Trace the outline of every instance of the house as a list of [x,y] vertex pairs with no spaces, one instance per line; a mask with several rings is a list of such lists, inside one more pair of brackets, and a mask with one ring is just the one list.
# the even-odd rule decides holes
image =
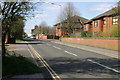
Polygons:
[[47,35],[42,32],[42,26],[38,26],[36,25],[33,30],[32,28],[31,31],[32,36],[36,36],[36,39],[47,39]]
[[61,30],[61,26],[59,22],[58,24],[53,25],[55,26],[55,35],[58,36],[63,36],[67,33]]
[[[80,32],[80,30],[83,30],[84,24],[85,22],[90,21],[88,19],[78,16],[74,16],[70,18],[71,20],[71,21],[73,28],[73,33]],[[61,22],[54,25],[55,27],[56,36],[64,36],[64,35],[68,33],[62,30],[64,28],[68,28],[66,27],[67,25],[67,19],[62,21]]]
[[120,16],[118,16],[116,12],[118,8],[116,7],[114,8],[112,8],[112,9],[105,12],[104,13],[97,16],[93,18],[89,21],[85,23],[84,24],[84,31],[92,31],[93,32],[93,36],[94,35],[99,32],[106,32],[106,30],[111,28],[113,25],[117,25],[120,18]]
[[92,20],[90,20],[84,23],[84,31],[91,31],[91,33],[93,29],[92,26]]

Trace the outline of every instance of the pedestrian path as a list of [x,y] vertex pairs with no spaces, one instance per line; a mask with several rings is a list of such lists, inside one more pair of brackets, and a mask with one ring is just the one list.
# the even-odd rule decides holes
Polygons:
[[[31,53],[30,53],[26,42],[24,41],[20,41],[20,42],[15,43],[17,44],[7,44],[10,46],[7,46],[7,48],[9,51],[9,52],[10,55],[14,55],[15,53],[16,57],[18,55],[19,56],[20,55],[27,58],[32,59]],[[38,79],[43,80],[44,80],[44,76],[43,73],[36,73],[38,74],[34,74],[26,75],[28,74],[24,75],[16,75],[9,78],[12,79],[20,79],[24,80],[25,77],[26,79],[29,78],[31,80],[37,80],[35,79],[40,80]]]
[[117,58],[118,60],[119,56],[119,52],[118,51],[110,50],[102,48],[89,46],[85,45],[77,44],[66,42],[61,41],[57,40],[53,41],[52,42],[59,44],[65,45],[77,48],[84,50],[93,52],[104,55],[114,58]]

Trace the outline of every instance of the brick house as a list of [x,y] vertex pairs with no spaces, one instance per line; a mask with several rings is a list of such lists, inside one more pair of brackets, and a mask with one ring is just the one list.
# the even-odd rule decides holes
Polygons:
[[[72,18],[71,16],[71,21],[73,22],[71,22],[73,26],[73,33],[78,32],[80,32],[80,30],[83,30],[84,24],[85,22],[90,21],[88,19],[78,16],[73,16]],[[61,29],[67,25],[67,19],[63,21],[54,25],[56,34],[56,36],[63,36],[67,33]]]
[[93,29],[92,26],[92,20],[90,20],[85,23],[84,24],[84,31],[91,31],[91,33]]
[[63,36],[67,33],[63,31],[62,31],[60,27],[60,23],[54,25],[55,27],[55,35],[58,36]]
[[99,32],[104,32],[108,29],[110,29],[113,25],[117,25],[120,18],[120,16],[116,16],[116,14],[115,10],[117,10],[116,6],[115,8],[113,8],[110,10],[106,12],[104,12],[104,13],[97,16],[93,18],[89,21],[84,24],[84,31],[92,31],[93,33],[93,35]]

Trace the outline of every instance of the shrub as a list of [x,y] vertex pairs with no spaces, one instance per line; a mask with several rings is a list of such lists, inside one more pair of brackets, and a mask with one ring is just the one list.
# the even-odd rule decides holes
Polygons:
[[92,37],[92,32],[90,31],[85,31],[81,33],[81,37]]
[[105,32],[100,32],[98,36],[99,37],[120,37],[120,32],[119,34],[120,30],[120,24],[119,26],[117,25],[113,25],[112,27]]
[[63,35],[65,36],[61,36],[64,38],[71,37],[67,35]]

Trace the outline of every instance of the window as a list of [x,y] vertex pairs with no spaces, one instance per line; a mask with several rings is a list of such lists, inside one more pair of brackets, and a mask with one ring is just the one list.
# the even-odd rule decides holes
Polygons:
[[112,18],[112,23],[114,24],[118,24],[118,16],[116,16]]
[[95,21],[94,24],[95,27],[99,26],[98,25],[98,21]]
[[85,29],[88,29],[88,26],[86,24]]
[[103,24],[105,25],[106,24],[106,20],[103,20]]

